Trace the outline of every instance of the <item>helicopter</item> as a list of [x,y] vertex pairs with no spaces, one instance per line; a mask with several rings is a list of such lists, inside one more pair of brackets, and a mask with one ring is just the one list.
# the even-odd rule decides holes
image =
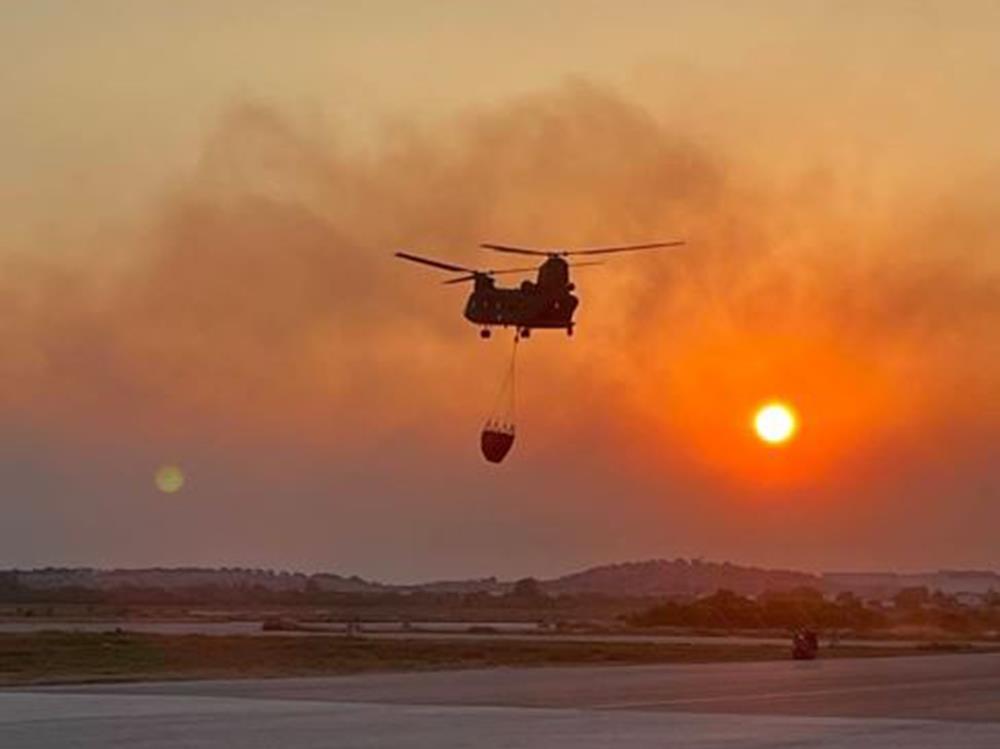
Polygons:
[[[683,245],[683,240],[578,249],[539,249],[483,242],[479,247],[497,252],[546,258],[539,266],[491,270],[477,270],[400,251],[395,253],[395,257],[463,275],[442,282],[446,285],[473,282],[473,289],[465,306],[464,315],[467,320],[481,327],[480,336],[485,339],[491,338],[491,328],[514,326],[518,337],[527,338],[533,329],[564,329],[571,337],[574,330],[573,315],[580,301],[572,293],[576,287],[570,280],[570,267],[601,265],[602,261],[568,262],[567,257],[592,256],[635,251],[668,248]],[[494,279],[496,275],[526,273],[537,272],[536,281],[525,280],[513,287],[498,287]]]

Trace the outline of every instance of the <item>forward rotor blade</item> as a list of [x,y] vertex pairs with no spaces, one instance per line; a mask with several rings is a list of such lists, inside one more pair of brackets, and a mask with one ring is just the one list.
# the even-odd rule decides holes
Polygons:
[[396,252],[395,256],[409,261],[426,265],[453,272],[474,273],[471,269],[422,257],[404,252]]
[[[476,273],[472,273],[442,282],[446,285],[467,282],[474,279],[478,275],[484,275],[488,276],[532,272],[538,270],[538,266],[531,267],[484,271]],[[584,261],[568,263],[567,265],[574,268],[579,267],[605,265],[605,261]]]
[[481,243],[480,248],[489,249],[500,252],[536,256],[547,256],[553,253],[547,251],[535,249],[488,243]]
[[569,256],[574,256],[606,254],[652,249],[669,248],[684,245],[685,241],[671,241],[669,242],[662,242],[632,245],[617,246],[565,251],[557,254]]
[[450,284],[464,282],[474,279],[478,275],[490,276],[520,273],[533,272],[537,270],[537,266],[517,268],[472,272],[468,275],[442,282],[445,284]]

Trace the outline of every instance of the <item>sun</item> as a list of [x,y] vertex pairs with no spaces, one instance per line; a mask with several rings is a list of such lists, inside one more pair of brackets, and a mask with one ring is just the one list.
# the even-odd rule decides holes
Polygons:
[[771,445],[779,445],[787,442],[794,436],[798,428],[798,421],[796,413],[789,405],[779,402],[771,402],[762,406],[756,411],[753,421],[754,430],[760,439]]

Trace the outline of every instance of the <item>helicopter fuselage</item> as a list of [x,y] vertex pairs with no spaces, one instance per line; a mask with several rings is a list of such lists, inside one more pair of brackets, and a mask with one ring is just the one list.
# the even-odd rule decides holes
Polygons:
[[574,312],[580,301],[571,293],[574,287],[569,281],[568,264],[560,257],[550,257],[539,269],[536,282],[525,281],[518,287],[498,288],[491,277],[481,276],[476,278],[474,288],[468,299],[464,314],[469,321],[480,326],[514,326],[524,334],[535,328],[564,329],[572,333]]

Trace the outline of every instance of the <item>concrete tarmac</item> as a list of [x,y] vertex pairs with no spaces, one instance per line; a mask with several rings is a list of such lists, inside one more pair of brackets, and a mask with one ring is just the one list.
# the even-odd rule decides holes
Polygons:
[[824,661],[621,667],[518,668],[297,679],[153,683],[0,690],[0,747],[35,749],[118,746],[143,749],[222,747],[301,749],[320,747],[427,749],[446,747],[545,747],[695,747],[699,749],[757,749],[765,747],[887,747],[980,749],[1000,747],[1000,654],[977,654]]

